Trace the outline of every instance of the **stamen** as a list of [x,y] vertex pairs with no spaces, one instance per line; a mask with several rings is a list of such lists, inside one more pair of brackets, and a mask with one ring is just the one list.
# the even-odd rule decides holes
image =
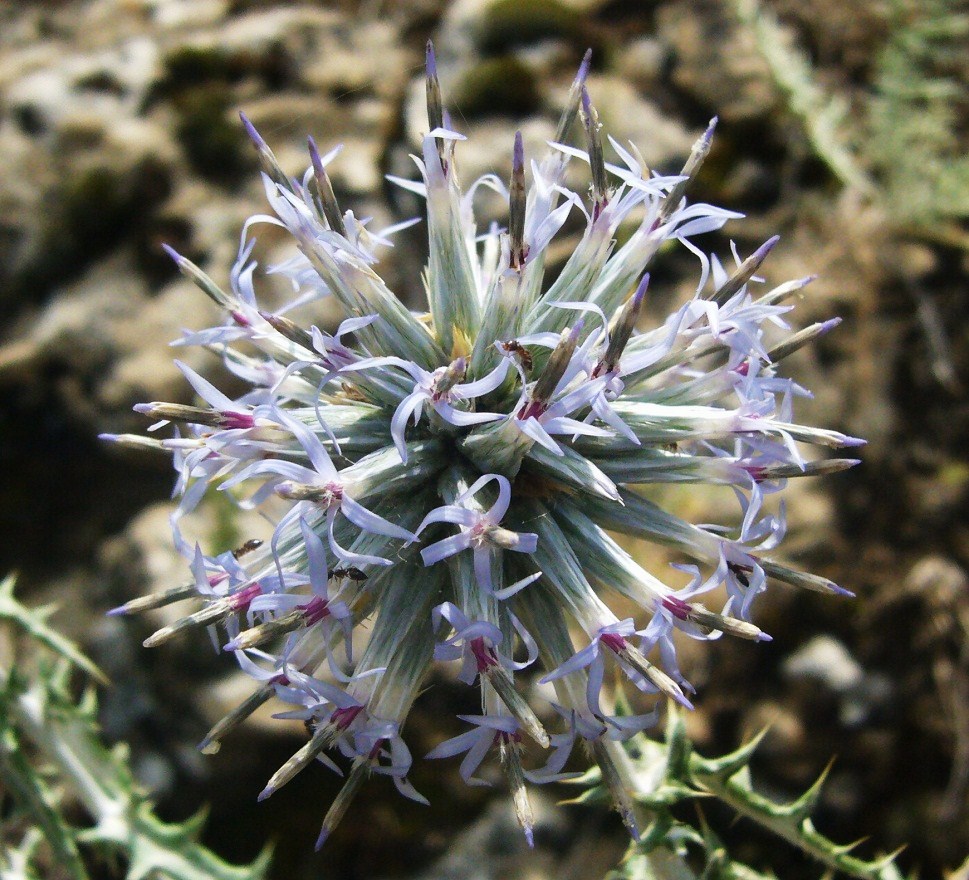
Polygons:
[[465,377],[467,366],[467,359],[464,357],[459,357],[449,365],[435,382],[434,387],[433,400],[439,401],[447,398],[448,393],[455,385],[460,383]]
[[592,218],[595,223],[602,211],[608,204],[611,193],[607,180],[600,134],[600,124],[597,112],[591,103],[587,90],[583,87],[581,92],[582,108],[581,115],[587,138],[589,158],[591,169],[593,202],[594,201]]
[[619,366],[620,359],[640,315],[649,283],[650,275],[646,273],[634,293],[623,307],[615,323],[606,352],[593,371],[592,378],[616,371]]
[[293,189],[292,182],[282,169],[271,149],[245,114],[240,111],[240,118],[247,133],[256,148],[261,168],[275,183],[289,191]]
[[639,840],[639,830],[635,815],[635,808],[617,767],[603,739],[600,737],[592,740],[592,750],[594,758],[601,771],[603,781],[612,797],[612,803],[634,840]]
[[133,407],[134,411],[156,420],[164,420],[223,429],[236,428],[252,428],[255,424],[255,420],[250,414],[231,411],[222,412],[208,409],[167,402],[153,402],[142,404],[137,404]]
[[511,677],[505,670],[498,666],[493,666],[486,670],[487,679],[509,711],[519,722],[526,733],[538,744],[544,748],[548,748],[550,744],[550,738],[543,726],[525,699],[515,688]]
[[633,646],[628,643],[623,637],[616,634],[608,633],[600,636],[600,643],[611,650],[615,655],[642,675],[665,695],[689,709],[694,708],[678,684],[664,672],[650,662]]
[[[434,49],[432,43],[429,39],[426,45],[426,99],[429,130],[433,130],[445,127],[443,104],[440,83],[438,77]],[[447,171],[447,164],[445,152],[445,143],[443,139],[437,138],[436,143],[443,170]]]
[[842,320],[839,316],[823,322],[818,322],[808,326],[794,334],[783,342],[768,351],[768,358],[771,363],[776,363],[790,355],[804,346],[813,342],[841,324]]
[[357,758],[354,763],[346,782],[333,802],[325,817],[320,834],[316,842],[315,849],[320,850],[332,831],[341,821],[353,799],[370,775],[371,767],[370,759],[365,758]]
[[309,764],[335,739],[336,733],[332,724],[326,723],[317,728],[308,742],[289,758],[273,775],[257,797],[257,801],[264,801],[275,793]]
[[714,131],[718,122],[718,118],[713,116],[704,134],[694,143],[690,154],[679,175],[687,178],[679,182],[672,187],[660,207],[655,225],[659,226],[666,222],[679,205],[689,186],[699,170],[710,150]]
[[155,647],[165,643],[183,630],[200,628],[220,622],[229,616],[233,610],[228,600],[222,599],[210,603],[197,612],[160,629],[143,641],[143,646],[147,648]]
[[288,680],[281,674],[277,679],[265,683],[259,687],[246,699],[216,723],[209,731],[198,747],[203,754],[214,754],[219,751],[221,739],[232,730],[242,723],[273,696],[275,692],[274,685],[276,681],[285,684]]
[[524,241],[524,232],[526,212],[526,194],[524,180],[524,164],[523,141],[520,130],[515,135],[512,173],[509,188],[509,230],[510,268],[520,270],[524,265],[527,254],[527,248]]
[[228,651],[247,650],[265,643],[278,635],[294,631],[302,626],[303,622],[302,615],[298,612],[292,611],[275,619],[253,627],[243,631],[224,646],[224,650]]
[[515,739],[503,733],[500,737],[500,749],[501,761],[507,777],[514,804],[517,819],[522,828],[529,846],[534,848],[534,817],[528,797],[521,760],[521,747]]
[[749,281],[763,263],[767,256],[781,237],[776,235],[769,239],[740,265],[733,274],[716,292],[710,299],[719,305],[723,305]]
[[581,95],[585,85],[591,63],[592,51],[590,47],[586,52],[571,86],[562,115],[561,115],[554,140],[559,143],[565,142],[571,128],[578,114],[581,100]]
[[313,352],[313,339],[311,334],[300,327],[289,318],[260,310],[259,315],[278,332],[291,341]]
[[561,333],[559,342],[550,357],[529,398],[517,416],[521,419],[541,416],[547,409],[550,401],[575,352],[579,336],[585,324],[580,319],[571,330],[567,328]]
[[118,607],[106,612],[112,616],[125,616],[161,607],[191,598],[198,598],[198,592],[194,583],[175,587],[133,599]]
[[328,225],[330,229],[345,237],[347,232],[333,189],[330,179],[326,171],[313,138],[309,137],[308,142],[309,151],[314,172],[316,190],[314,201],[319,212]]

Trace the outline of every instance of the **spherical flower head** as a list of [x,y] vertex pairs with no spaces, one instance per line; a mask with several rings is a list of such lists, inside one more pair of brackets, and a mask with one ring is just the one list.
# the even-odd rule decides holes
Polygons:
[[[789,299],[805,279],[766,289],[758,273],[776,238],[744,260],[734,247],[731,269],[690,241],[740,215],[685,197],[714,134],[711,123],[677,176],[651,176],[632,147],[607,139],[619,164],[608,163],[601,125],[585,84],[588,56],[573,84],[555,142],[529,168],[520,134],[511,145],[509,185],[491,173],[462,190],[456,172],[462,136],[450,126],[431,46],[427,49],[428,132],[415,159],[420,180],[390,179],[426,199],[428,313],[407,310],[379,275],[380,257],[398,227],[375,232],[338,204],[326,170],[339,151],[322,156],[311,138],[307,173],[295,180],[281,171],[267,142],[243,119],[258,152],[271,214],[256,214],[246,225],[228,291],[172,250],[179,268],[224,310],[224,323],[179,340],[212,348],[250,390],[233,400],[183,364],[179,366],[203,402],[197,407],[154,402],[137,407],[174,436],[112,440],[171,451],[178,476],[172,534],[191,574],[185,584],[114,610],[122,614],[195,597],[202,606],[148,640],[155,645],[193,626],[227,634],[217,641],[254,681],[253,695],[214,727],[202,743],[207,752],[261,704],[275,698],[309,726],[310,740],[272,779],[260,797],[267,797],[316,758],[348,778],[324,820],[319,842],[326,840],[368,775],[387,775],[404,796],[424,802],[407,778],[413,760],[404,740],[406,719],[434,664],[461,663],[460,680],[480,691],[482,714],[462,717],[473,728],[434,749],[430,758],[465,754],[460,774],[474,785],[479,764],[498,753],[526,836],[532,838],[527,786],[560,779],[574,744],[581,739],[602,768],[616,807],[635,836],[638,823],[614,746],[654,723],[666,698],[690,707],[673,637],[768,639],[751,620],[754,601],[774,579],[821,592],[845,593],[825,579],[792,569],[770,557],[784,533],[784,512],[768,503],[789,478],[848,467],[854,459],[804,459],[804,444],[843,448],[860,442],[836,432],[794,423],[792,399],[807,392],[780,372],[783,358],[834,326],[834,321],[788,332]],[[236,550],[210,555],[181,533],[182,518],[215,491],[266,514],[273,527]],[[636,487],[665,481],[731,486],[739,502],[734,520],[717,527],[692,525],[648,500]],[[668,240],[696,255],[701,273],[694,297],[661,322],[639,328],[649,291],[664,280],[646,268]],[[295,301],[285,315],[259,309],[251,230],[265,223],[291,235],[292,255],[269,270],[291,280]],[[690,579],[644,570],[609,534],[615,531],[661,542],[680,555]],[[483,185],[508,199],[508,230],[476,231],[474,194]],[[524,694],[523,681],[534,674],[554,689],[561,728],[549,734]],[[585,216],[585,231],[557,276],[547,270],[549,245],[571,215]],[[334,335],[298,321],[300,304],[331,296],[347,314]],[[607,669],[619,672],[644,711],[617,716],[603,695]],[[565,188],[565,166],[574,160],[590,165],[588,195]],[[616,590],[640,607],[641,619],[616,617],[605,598]],[[696,601],[722,587],[729,598],[718,612]],[[565,144],[579,119],[587,149]],[[633,231],[616,247],[619,225]]]

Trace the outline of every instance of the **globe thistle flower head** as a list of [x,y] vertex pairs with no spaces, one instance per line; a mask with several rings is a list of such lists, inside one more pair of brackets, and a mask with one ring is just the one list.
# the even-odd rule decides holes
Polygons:
[[[233,400],[185,365],[178,364],[203,403],[196,407],[157,402],[136,407],[172,437],[112,437],[123,444],[169,450],[177,473],[173,536],[190,572],[187,583],[114,609],[123,614],[194,598],[201,606],[147,640],[153,646],[191,628],[207,628],[254,681],[253,695],[216,725],[201,744],[207,752],[265,701],[284,703],[283,717],[306,721],[310,739],[269,781],[259,799],[268,797],[316,758],[348,780],[326,815],[318,844],[325,841],[368,776],[387,775],[404,797],[424,802],[408,778],[413,759],[403,737],[408,714],[435,666],[448,666],[480,695],[481,714],[458,716],[469,729],[432,749],[430,759],[464,755],[459,771],[468,784],[482,784],[478,768],[495,758],[505,773],[525,835],[533,835],[527,787],[567,778],[578,744],[597,762],[623,821],[638,835],[622,742],[655,723],[665,699],[690,708],[693,689],[678,667],[674,634],[703,641],[727,635],[758,641],[770,638],[751,621],[754,601],[772,580],[828,594],[847,592],[825,579],[789,568],[770,557],[784,534],[784,510],[764,503],[791,478],[850,467],[854,459],[804,459],[803,446],[850,447],[860,440],[794,422],[793,399],[809,393],[781,372],[783,358],[834,327],[833,320],[791,334],[784,319],[806,278],[767,289],[757,274],[777,238],[729,268],[692,241],[741,215],[685,197],[709,147],[716,121],[700,136],[680,175],[651,174],[633,146],[607,139],[620,163],[607,163],[598,115],[586,87],[587,55],[569,93],[555,141],[541,158],[526,157],[520,133],[512,145],[508,183],[491,173],[463,189],[458,177],[461,135],[448,121],[431,45],[427,54],[428,131],[414,160],[420,179],[390,178],[426,200],[428,313],[407,310],[379,275],[380,257],[401,225],[377,232],[338,205],[327,171],[338,150],[322,156],[311,138],[306,174],[290,179],[248,119],[242,120],[258,152],[270,211],[246,222],[228,291],[171,249],[178,267],[224,310],[225,322],[178,341],[211,349],[251,390]],[[216,491],[266,514],[273,526],[237,550],[210,555],[183,534],[182,518]],[[700,263],[696,294],[661,323],[638,330],[651,288],[650,261],[663,245],[686,248]],[[649,500],[638,488],[655,482],[729,486],[739,501],[734,521],[719,527],[693,525]],[[287,315],[259,308],[251,232],[260,225],[278,226],[292,238],[292,255],[269,270],[290,280],[295,294]],[[690,583],[673,587],[682,574],[647,571],[615,541],[614,531],[673,548]],[[347,315],[334,334],[296,321],[296,308],[323,297],[334,298]],[[507,229],[477,230],[474,195],[483,186],[508,200]],[[586,228],[558,274],[548,272],[549,246],[568,218],[582,216]],[[568,190],[564,173],[569,162],[589,164],[589,193]],[[635,694],[636,714],[616,711],[607,674]],[[617,593],[642,611],[637,617],[617,617],[609,602]],[[530,698],[530,682],[540,678],[554,698],[544,707]],[[727,604],[713,611],[699,601],[723,586]],[[566,143],[576,120],[585,135],[582,149]]]

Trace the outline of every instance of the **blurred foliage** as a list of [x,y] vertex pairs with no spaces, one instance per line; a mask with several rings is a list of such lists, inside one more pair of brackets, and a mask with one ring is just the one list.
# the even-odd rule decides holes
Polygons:
[[583,18],[581,14],[558,0],[499,0],[492,4],[476,38],[477,47],[485,56],[508,52],[511,48],[550,39],[563,39],[568,43],[583,36]]
[[[198,842],[205,815],[199,814],[182,823],[165,823],[155,815],[152,804],[138,788],[127,762],[127,751],[122,745],[111,749],[101,741],[96,722],[97,703],[90,687],[77,699],[72,686],[73,671],[103,681],[100,671],[71,643],[45,623],[53,608],[29,609],[13,598],[14,579],[10,576],[0,584],[0,616],[22,640],[22,649],[9,668],[0,660],[0,783],[0,876],[6,880],[28,880],[41,877],[68,877],[74,880],[105,876],[105,864],[124,859],[126,880],[261,880],[269,864],[268,849],[250,866],[231,866]],[[76,804],[81,804],[87,820],[78,822]]]
[[799,119],[812,150],[841,183],[880,203],[895,230],[969,248],[969,237],[954,221],[969,217],[969,159],[964,150],[964,132],[959,131],[969,113],[969,52],[969,13],[952,0],[890,0],[888,37],[877,54],[866,115],[850,114],[848,97],[822,89],[817,72],[776,17],[756,0],[732,0],[739,20],[749,28],[791,113]]
[[482,61],[467,72],[455,90],[454,102],[465,118],[492,116],[504,116],[521,117],[536,112],[541,104],[540,91],[534,75],[527,65],[514,56],[507,55]]
[[888,40],[878,59],[876,75],[876,96],[871,106],[871,159],[897,223],[922,227],[969,216],[969,157],[962,149],[957,129],[969,118],[969,12],[949,0],[893,0],[891,7],[892,26]]

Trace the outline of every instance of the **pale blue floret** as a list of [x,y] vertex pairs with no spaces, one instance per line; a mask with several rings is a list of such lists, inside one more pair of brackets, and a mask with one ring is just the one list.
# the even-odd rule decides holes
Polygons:
[[[533,553],[537,545],[538,537],[535,533],[517,533],[499,528],[511,502],[511,487],[507,478],[497,474],[488,474],[481,477],[452,504],[439,507],[427,514],[417,530],[418,535],[431,523],[452,523],[460,526],[460,533],[428,545],[420,551],[426,567],[468,549],[473,550],[474,570],[478,583],[485,592],[500,598],[508,598],[535,580],[538,575],[530,575],[501,590],[494,590],[491,572],[492,555],[496,548],[527,554]],[[493,480],[499,484],[498,500],[485,512],[480,512],[466,505],[481,489]]]

